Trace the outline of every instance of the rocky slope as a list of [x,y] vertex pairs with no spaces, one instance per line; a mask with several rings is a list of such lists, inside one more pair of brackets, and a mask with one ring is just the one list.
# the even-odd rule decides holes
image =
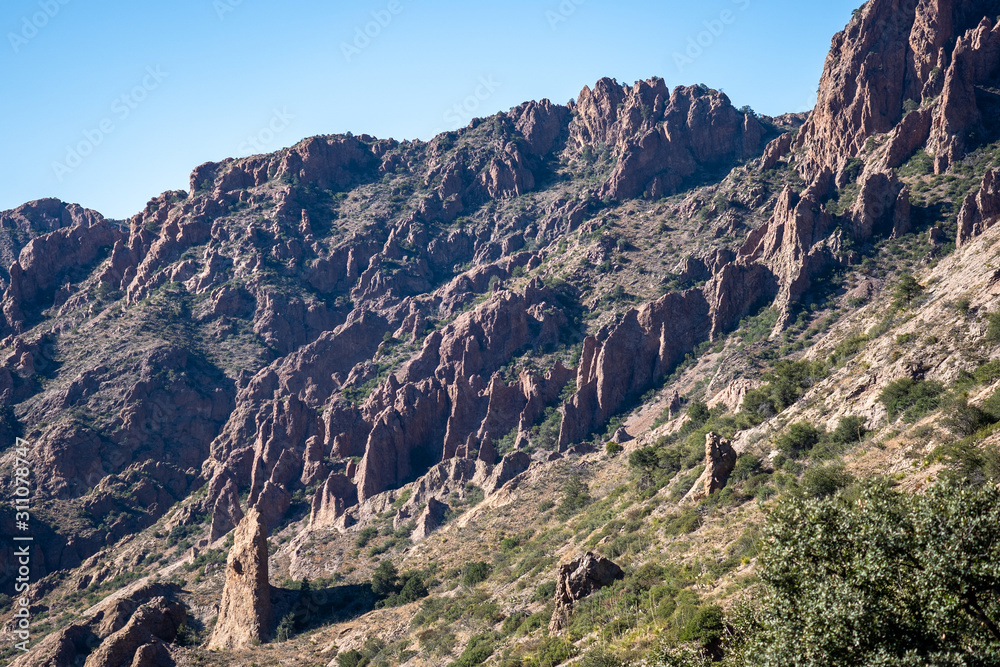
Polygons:
[[[77,206],[46,199],[0,214],[3,318],[0,322],[0,437],[30,442],[34,501],[31,606],[51,633],[35,649],[53,664],[112,664],[128,641],[156,660],[201,661],[212,656],[200,643],[264,665],[279,659],[283,642],[300,631],[320,632],[310,645],[295,642],[298,664],[333,664],[338,652],[365,651],[369,637],[402,644],[387,664],[438,664],[462,653],[418,638],[415,606],[373,609],[369,584],[379,561],[422,572],[434,600],[449,590],[441,570],[491,558],[484,544],[508,539],[546,553],[511,581],[490,580],[483,592],[499,611],[467,626],[508,635],[515,608],[543,614],[545,601],[515,595],[555,559],[598,546],[627,557],[625,587],[644,562],[688,568],[706,557],[726,513],[757,522],[768,495],[731,510],[718,506],[741,455],[754,455],[780,477],[771,448],[795,416],[827,422],[858,414],[883,443],[890,441],[894,421],[878,407],[878,392],[897,377],[951,381],[991,349],[949,357],[944,328],[917,358],[854,360],[764,421],[700,440],[684,468],[651,501],[619,455],[687,433],[681,403],[703,399],[733,414],[778,359],[841,359],[843,350],[917,333],[906,318],[870,321],[892,299],[886,284],[911,271],[926,285],[984,265],[998,209],[994,168],[1000,167],[995,101],[1000,51],[995,2],[869,0],[832,42],[816,109],[807,117],[760,118],[706,85],[668,89],[660,78],[625,86],[604,78],[567,106],[533,101],[423,143],[350,136],[317,136],[272,154],[202,165],[192,172],[189,192],[165,192],[123,225]],[[606,517],[574,520],[538,505],[573,470],[586,472],[597,508],[626,497],[649,508],[628,520],[656,530],[698,505],[700,555],[684,555],[667,529],[620,553]],[[141,608],[142,629],[106,626],[93,603],[116,589]],[[968,276],[964,309],[985,315],[994,305],[989,268]],[[268,586],[267,532],[272,576],[323,578],[325,604],[295,588]],[[546,637],[530,629],[506,647],[527,662]],[[13,589],[15,550],[0,546],[0,587]],[[188,588],[138,597],[154,574]],[[240,585],[275,609],[251,619]],[[733,595],[734,575],[703,582],[721,600]],[[945,307],[935,295],[918,315],[936,327]],[[563,604],[552,637],[580,615]],[[183,603],[188,619],[179,636],[174,605]],[[863,362],[894,369],[875,376],[859,371]],[[14,511],[3,508],[3,532],[13,534]],[[819,391],[838,398],[819,413]],[[1,454],[10,472],[17,456],[10,447]],[[639,630],[619,648],[649,641]],[[471,631],[451,635],[474,648]],[[689,610],[665,616],[675,627]],[[571,631],[571,646],[590,640]]]

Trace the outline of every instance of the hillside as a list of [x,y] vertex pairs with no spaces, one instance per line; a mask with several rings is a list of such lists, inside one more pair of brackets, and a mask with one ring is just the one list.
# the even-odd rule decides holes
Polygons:
[[[997,262],[1000,150],[1000,9],[994,1],[868,1],[833,41],[811,114],[762,117],[703,84],[669,89],[661,78],[626,85],[604,78],[566,105],[533,101],[423,143],[347,135],[315,136],[276,153],[201,165],[192,172],[189,190],[163,193],[127,222],[51,199],[0,213],[2,316],[0,320],[0,429],[6,498],[14,498],[30,463],[32,557],[30,563],[31,652],[16,650],[19,516],[11,502],[3,505],[0,583],[6,665],[556,665],[666,664],[678,644],[699,647],[716,660],[737,655],[720,637],[760,594],[772,571],[766,552],[788,501],[869,498],[873,484],[921,495],[940,481],[990,490],[1000,475],[1000,266]],[[608,558],[623,571],[573,604],[558,572],[587,551]],[[990,664],[976,634],[964,650],[987,661],[939,664]]]

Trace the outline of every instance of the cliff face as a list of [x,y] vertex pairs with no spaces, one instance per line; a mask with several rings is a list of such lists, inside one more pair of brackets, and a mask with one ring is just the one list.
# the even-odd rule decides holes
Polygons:
[[798,137],[796,146],[803,151],[802,170],[813,176],[824,168],[836,172],[843,167],[846,159],[863,153],[869,138],[892,131],[901,120],[923,107],[904,137],[915,148],[925,143],[935,159],[935,168],[939,174],[965,155],[967,150],[995,135],[995,95],[991,91],[998,74],[997,3],[983,0],[872,0],[859,9],[846,29],[834,37],[821,81],[817,106]]

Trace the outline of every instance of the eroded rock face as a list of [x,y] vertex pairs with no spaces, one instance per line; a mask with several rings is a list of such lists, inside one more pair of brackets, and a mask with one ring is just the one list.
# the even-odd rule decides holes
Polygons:
[[270,586],[268,578],[268,554],[267,531],[263,516],[252,507],[237,527],[233,545],[227,559],[225,584],[217,622],[208,643],[209,648],[233,649],[251,647],[254,643],[268,640],[273,630],[273,615]]
[[723,438],[712,431],[706,435],[705,454],[705,470],[685,497],[685,501],[696,502],[725,487],[731,473],[735,466],[738,456],[730,441]]
[[[976,86],[990,85],[997,78],[1000,33],[993,24],[997,13],[995,3],[985,0],[871,0],[857,12],[845,30],[835,36],[827,58],[816,108],[797,139],[796,146],[803,149],[802,169],[812,177],[825,168],[835,172],[846,158],[860,155],[869,137],[892,131],[902,119],[907,128],[896,132],[885,166],[892,168],[927,139],[929,151],[934,154],[938,174],[964,154],[970,134],[992,133],[988,120],[994,115],[991,96],[977,92]],[[934,105],[904,118],[904,102],[919,107],[925,102]]]
[[706,496],[724,488],[736,463],[737,455],[730,442],[714,433],[708,433],[706,437],[705,453],[706,475],[704,490]]
[[1000,217],[1000,174],[995,170],[988,170],[985,175],[979,191],[968,195],[959,213],[958,222],[957,246],[961,247],[993,226]]
[[592,90],[587,86],[581,92],[575,109],[577,116],[570,129],[572,138],[581,145],[605,144],[613,149],[618,157],[618,164],[603,189],[603,194],[620,200],[646,194],[657,197],[673,193],[700,168],[725,165],[748,158],[759,152],[766,131],[757,119],[736,110],[725,94],[699,87],[678,87],[671,94],[661,78],[638,82],[631,88],[621,86],[611,79],[601,79]]
[[129,619],[125,626],[104,639],[96,650],[86,659],[85,667],[125,667],[133,665],[158,665],[170,660],[169,652],[165,650],[164,642],[168,643],[173,641],[186,617],[186,611],[180,603],[170,601],[161,597],[141,605]]
[[411,534],[411,538],[414,542],[418,542],[424,539],[443,523],[446,513],[449,509],[448,505],[432,497],[428,500],[425,508],[416,519],[416,526]]
[[591,337],[585,339],[580,363],[577,373],[577,391],[568,403],[563,406],[563,418],[559,439],[561,450],[579,441],[618,410],[624,402],[640,394],[655,380],[660,378],[698,342],[709,335],[711,324],[708,300],[701,291],[691,290],[683,293],[672,293],[637,310],[630,310],[619,324],[602,339]]
[[98,604],[91,616],[47,636],[11,663],[12,667],[64,667],[84,664],[88,667],[144,667],[174,664],[166,645],[174,641],[179,627],[186,621],[185,607],[175,600],[178,589],[175,585],[148,584],[135,590],[126,597],[112,597]]
[[554,600],[555,606],[549,628],[550,633],[558,633],[564,629],[575,602],[623,578],[625,574],[619,566],[610,560],[588,551],[581,557],[569,563],[561,565],[558,572]]
[[53,305],[56,289],[62,286],[64,281],[82,278],[104,251],[109,251],[123,236],[122,232],[110,222],[102,219],[94,220],[92,216],[81,215],[78,221],[93,223],[89,225],[79,224],[57,230],[31,240],[21,251],[16,262],[10,266],[9,284],[3,296],[3,312],[8,330],[18,333],[24,330],[27,320],[35,316],[41,309]]

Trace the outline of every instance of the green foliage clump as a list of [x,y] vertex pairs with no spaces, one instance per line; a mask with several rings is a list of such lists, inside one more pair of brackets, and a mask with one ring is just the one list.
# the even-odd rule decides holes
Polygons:
[[379,564],[372,576],[371,590],[380,600],[377,606],[390,607],[406,604],[427,597],[428,591],[424,579],[424,574],[416,571],[409,571],[400,575],[391,561],[383,560]]
[[879,400],[887,409],[890,419],[895,419],[901,415],[906,422],[910,423],[914,422],[927,413],[939,408],[941,404],[941,396],[945,388],[938,382],[922,380],[916,380],[906,377],[895,381],[886,386],[880,394]]
[[708,605],[700,608],[687,624],[680,635],[680,640],[686,642],[697,641],[704,647],[708,647],[720,641],[723,635],[725,628],[724,616],[721,608],[716,605]]
[[579,475],[573,474],[564,484],[562,490],[563,497],[557,509],[557,514],[562,518],[566,518],[578,512],[591,503],[591,498],[587,484],[583,482]]
[[777,439],[776,444],[779,450],[786,456],[793,458],[810,451],[820,440],[822,432],[809,422],[801,421],[792,424],[785,433]]
[[843,465],[828,465],[815,467],[808,469],[803,476],[802,489],[807,496],[817,498],[827,497],[848,486],[855,480],[845,469]]
[[907,495],[882,483],[872,483],[851,498],[842,494],[822,500],[790,499],[780,504],[770,519],[760,561],[760,577],[765,587],[759,607],[739,624],[727,661],[731,664],[757,667],[847,665],[994,665],[1000,663],[1000,490],[991,485],[975,488],[940,483],[922,495]]
[[985,340],[990,343],[996,343],[1000,342],[1000,312],[988,314],[988,326]]
[[947,411],[947,415],[943,421],[945,426],[956,435],[963,438],[973,435],[982,429],[997,422],[999,418],[976,406],[969,404],[966,396],[962,395],[952,401]]
[[829,357],[830,364],[834,366],[839,366],[862,350],[870,341],[870,337],[865,334],[856,334],[849,337],[838,343]]
[[362,529],[359,533],[355,541],[355,546],[360,549],[365,547],[371,540],[378,536],[378,528],[370,526]]
[[480,561],[468,563],[463,571],[462,582],[466,587],[472,587],[486,580],[489,576],[490,572],[490,568],[487,563]]
[[482,664],[492,656],[496,649],[496,642],[498,638],[495,633],[487,633],[473,636],[470,640],[460,657],[455,661],[450,663],[450,667],[472,667]]
[[560,637],[547,637],[538,648],[534,656],[523,661],[524,667],[554,667],[561,664],[575,655],[577,651],[574,645],[564,638]]
[[773,371],[764,377],[766,384],[759,388],[749,391],[744,398],[740,416],[748,422],[746,426],[754,426],[778,414],[795,403],[803,394],[817,382],[826,376],[826,366],[820,362],[782,360],[777,362]]
[[835,429],[830,435],[832,441],[837,444],[844,445],[853,444],[862,441],[867,432],[865,425],[865,419],[857,416],[844,416],[840,421]]

